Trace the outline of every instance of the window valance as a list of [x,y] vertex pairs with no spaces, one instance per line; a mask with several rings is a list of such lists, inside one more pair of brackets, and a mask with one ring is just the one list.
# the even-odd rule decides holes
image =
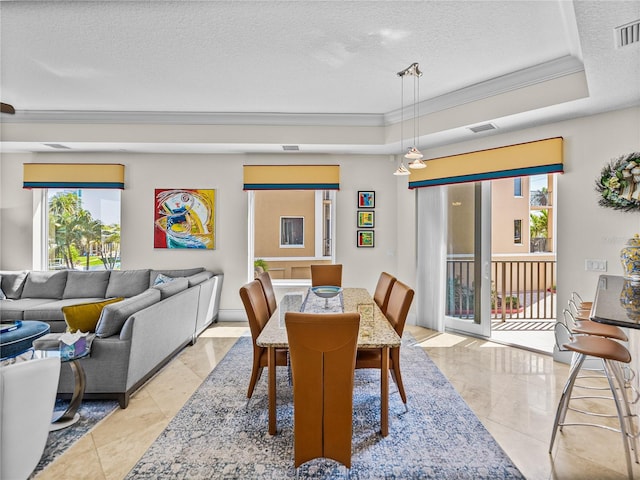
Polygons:
[[108,189],[124,189],[124,165],[120,164],[72,164],[50,163],[29,163],[23,165],[24,169],[23,178],[23,188],[85,188]]
[[491,149],[472,152],[429,160],[425,169],[412,171],[409,183],[409,188],[415,188],[524,176],[551,173],[563,173],[563,141],[561,137],[552,138]]
[[338,190],[340,178],[340,165],[245,165],[243,169],[244,183],[244,190]]

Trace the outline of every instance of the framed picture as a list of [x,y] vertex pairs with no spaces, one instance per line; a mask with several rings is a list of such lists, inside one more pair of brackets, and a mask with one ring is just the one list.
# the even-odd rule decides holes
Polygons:
[[358,208],[375,208],[375,191],[358,191]]
[[365,211],[357,210],[357,228],[374,228],[374,211]]
[[374,230],[357,230],[357,247],[374,247]]
[[154,208],[154,248],[187,249],[214,249],[214,241],[215,189],[155,189]]

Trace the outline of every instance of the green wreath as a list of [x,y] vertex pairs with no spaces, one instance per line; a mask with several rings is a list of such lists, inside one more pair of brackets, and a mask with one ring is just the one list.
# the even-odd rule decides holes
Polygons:
[[625,211],[640,211],[640,152],[636,152],[616,158],[610,161],[602,170],[599,177],[595,183],[596,190],[601,195],[598,202],[600,206]]

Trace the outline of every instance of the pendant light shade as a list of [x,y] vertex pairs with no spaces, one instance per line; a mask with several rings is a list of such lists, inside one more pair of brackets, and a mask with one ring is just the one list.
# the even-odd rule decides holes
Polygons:
[[426,168],[426,164],[422,159],[418,158],[409,163],[408,165],[410,169],[421,169]]
[[400,176],[405,176],[410,175],[411,172],[401,163],[400,165],[393,174],[393,175]]

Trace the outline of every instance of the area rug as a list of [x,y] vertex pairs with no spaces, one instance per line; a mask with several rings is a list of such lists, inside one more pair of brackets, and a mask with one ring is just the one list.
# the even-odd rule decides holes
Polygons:
[[[412,338],[405,336],[401,350],[403,378],[408,399],[408,412],[391,381],[389,436],[382,438],[379,433],[379,370],[357,370],[355,379],[351,479],[520,479],[524,477],[431,360]],[[254,392],[251,402],[246,403],[246,391],[251,370],[251,338],[242,336],[129,473],[127,479],[273,479],[296,478],[293,459],[292,393],[284,367],[278,370],[278,435],[268,435],[268,410],[266,369]],[[299,468],[299,478],[345,478],[345,468],[331,460],[320,459],[309,462]]]
[[[31,478],[41,471],[69,448],[78,440],[87,433],[98,423],[118,407],[118,402],[114,400],[84,400],[80,406],[79,410],[80,418],[76,423],[66,428],[59,430],[50,432],[47,441],[44,452],[38,465],[32,474]],[[68,401],[57,400],[55,410],[64,410],[68,404]]]

